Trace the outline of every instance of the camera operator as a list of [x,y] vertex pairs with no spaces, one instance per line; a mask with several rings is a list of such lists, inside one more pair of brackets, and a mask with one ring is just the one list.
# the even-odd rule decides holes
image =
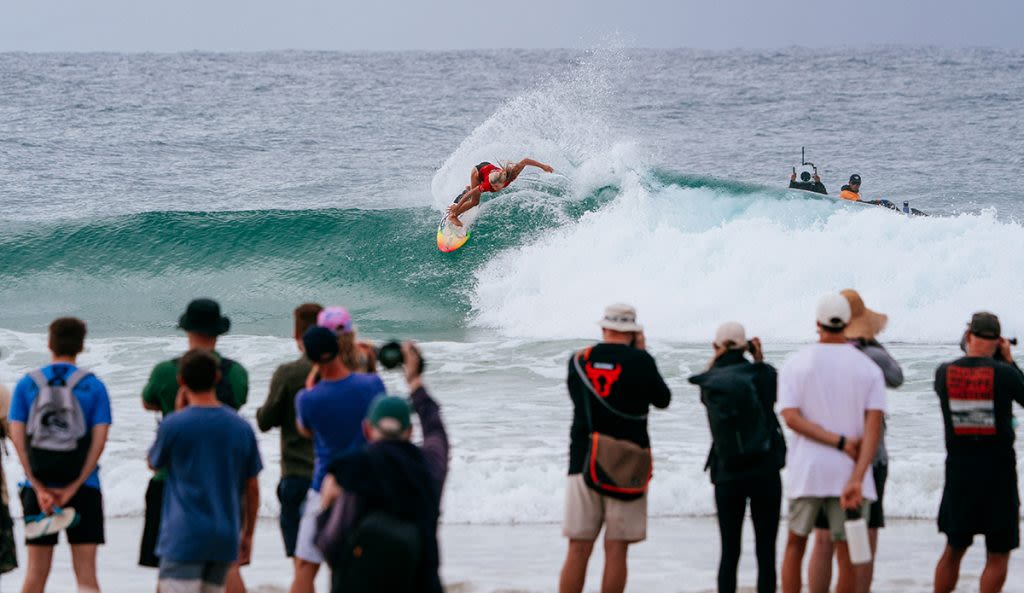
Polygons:
[[[720,326],[713,343],[714,355],[708,371],[690,378],[690,382],[700,386],[702,403],[706,406],[713,440],[706,466],[715,489],[715,497],[721,540],[721,557],[718,575],[718,592],[735,593],[737,585],[737,570],[741,548],[742,526],[748,499],[754,528],[758,569],[758,593],[774,593],[776,584],[775,554],[782,496],[780,470],[785,464],[786,446],[779,422],[773,410],[777,392],[777,371],[765,362],[760,341],[756,336],[748,342],[743,325],[728,321]],[[745,446],[738,448],[729,446],[741,441]],[[745,357],[747,351],[752,355],[753,363]]]
[[938,517],[939,530],[947,535],[948,543],[936,567],[935,593],[948,593],[954,591],[959,576],[961,560],[977,534],[985,534],[987,558],[980,580],[980,593],[992,593],[1002,590],[1007,577],[1010,553],[1019,546],[1019,500],[1012,407],[1013,401],[1024,406],[1024,376],[1013,360],[1009,340],[1002,337],[999,319],[992,313],[980,312],[973,315],[963,344],[966,356],[938,367],[935,378],[935,389],[939,397],[944,423],[947,452],[944,489]]
[[421,446],[413,445],[410,405],[404,398],[383,395],[372,403],[363,424],[363,431],[369,444],[366,449],[336,458],[329,466],[321,489],[321,507],[329,510],[322,518],[317,543],[332,568],[333,580],[332,591],[386,591],[394,593],[441,593],[437,531],[442,491],[448,469],[449,443],[438,405],[428,394],[422,383],[422,356],[411,341],[401,344],[403,371],[410,391],[411,407],[418,414],[423,434]]

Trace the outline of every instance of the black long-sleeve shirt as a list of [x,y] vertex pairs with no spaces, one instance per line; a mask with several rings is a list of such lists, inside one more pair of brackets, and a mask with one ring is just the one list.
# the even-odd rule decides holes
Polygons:
[[818,181],[805,182],[797,181],[790,181],[789,188],[809,191],[822,194],[827,194],[826,188],[822,182]]
[[[569,475],[582,473],[590,432],[597,432],[616,438],[629,440],[643,447],[651,447],[646,420],[628,420],[614,414],[596,399],[600,394],[602,401],[621,413],[634,416],[645,415],[651,405],[665,409],[670,403],[671,393],[659,372],[653,358],[645,351],[622,344],[600,343],[586,351],[586,360],[581,360],[580,365],[590,384],[599,395],[592,393],[578,373],[571,357],[568,363],[567,387],[574,406],[573,422],[570,433]],[[589,403],[592,425],[588,422],[585,407]]]

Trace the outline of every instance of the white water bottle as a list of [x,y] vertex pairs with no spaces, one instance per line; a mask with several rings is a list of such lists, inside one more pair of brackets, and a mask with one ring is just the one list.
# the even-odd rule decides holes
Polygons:
[[855,565],[860,565],[869,563],[872,558],[868,533],[868,529],[866,520],[860,516],[859,511],[847,511],[847,519],[844,524],[845,533],[851,561]]

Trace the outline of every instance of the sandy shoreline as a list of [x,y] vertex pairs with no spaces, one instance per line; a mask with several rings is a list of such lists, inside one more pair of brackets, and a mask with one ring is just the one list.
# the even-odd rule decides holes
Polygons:
[[[554,592],[565,546],[557,524],[533,524],[529,525],[443,525],[441,532],[444,581],[450,593]],[[714,591],[718,558],[718,533],[714,517],[653,519],[649,524],[649,540],[632,548],[628,591],[655,593],[701,593]],[[882,533],[874,591],[885,593],[915,593],[931,590],[932,570],[945,542],[932,521],[894,520]],[[99,552],[99,579],[105,593],[136,593],[155,590],[156,571],[135,566],[142,518],[114,518],[107,521],[107,543]],[[248,585],[254,593],[286,593],[291,579],[291,564],[284,556],[276,522],[262,519],[257,530],[253,565],[243,571]],[[67,548],[62,544],[56,552],[48,591],[75,591]],[[976,591],[984,554],[980,538],[964,560],[960,592]],[[749,520],[744,533],[744,554],[740,567],[740,586],[743,593],[752,592],[756,574]],[[589,568],[587,591],[599,591],[602,556],[598,548]],[[1011,560],[1010,578],[1006,593],[1023,590],[1012,588],[1024,572],[1024,556],[1019,554]],[[23,578],[22,568],[3,576],[0,585],[3,591],[16,591]],[[318,592],[328,592],[326,575],[321,575]],[[19,544],[19,561],[24,568],[24,546]],[[779,538],[780,560],[784,539],[784,526]]]

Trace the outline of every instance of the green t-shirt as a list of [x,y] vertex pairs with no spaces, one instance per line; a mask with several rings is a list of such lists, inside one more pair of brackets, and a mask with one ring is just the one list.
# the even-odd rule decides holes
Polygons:
[[[143,401],[150,404],[159,405],[163,416],[174,413],[176,400],[179,387],[177,378],[178,370],[176,358],[158,363],[153,369],[142,394]],[[242,365],[232,360],[226,377],[222,377],[222,381],[226,380],[231,387],[235,401],[233,406],[236,410],[246,403],[248,394],[248,374]],[[160,480],[164,479],[165,473],[161,471],[156,474],[155,479]],[[218,360],[222,358],[215,350],[214,355]]]

